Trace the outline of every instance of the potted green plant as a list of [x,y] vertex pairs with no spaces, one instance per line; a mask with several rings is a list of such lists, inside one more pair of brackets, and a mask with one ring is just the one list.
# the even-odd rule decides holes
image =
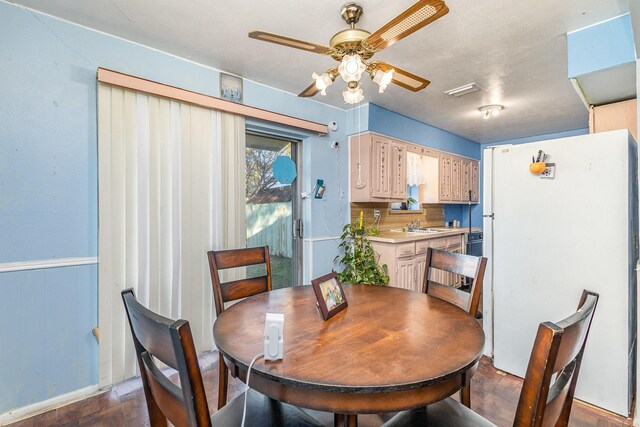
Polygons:
[[[376,227],[364,227],[363,220],[363,213],[361,212],[359,221],[355,224],[348,224],[343,227],[343,233],[340,238],[341,242],[339,246],[344,252],[344,256],[340,259],[339,264],[344,266],[344,270],[338,274],[339,280],[344,283],[378,285],[387,285],[389,281],[387,265],[385,264],[381,266],[376,262],[378,258],[368,237],[380,235]],[[335,261],[339,259],[341,255],[337,255],[334,260]]]
[[418,205],[418,204],[417,200],[411,197],[408,197],[407,200],[406,205],[407,203],[407,209],[410,210],[412,205]]

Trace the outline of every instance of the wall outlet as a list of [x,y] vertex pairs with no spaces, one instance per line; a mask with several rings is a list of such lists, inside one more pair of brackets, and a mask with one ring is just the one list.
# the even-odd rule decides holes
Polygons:
[[284,314],[271,313],[267,313],[266,316],[264,334],[264,360],[279,360],[283,359],[283,346],[284,336],[283,332],[284,324]]
[[380,217],[381,213],[379,209],[374,209],[373,214],[374,218],[376,219]]

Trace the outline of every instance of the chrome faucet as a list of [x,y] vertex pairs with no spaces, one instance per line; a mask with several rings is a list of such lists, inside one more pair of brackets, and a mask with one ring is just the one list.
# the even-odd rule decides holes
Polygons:
[[408,231],[412,231],[420,229],[421,225],[420,224],[420,219],[412,221],[410,224],[407,224],[407,229]]

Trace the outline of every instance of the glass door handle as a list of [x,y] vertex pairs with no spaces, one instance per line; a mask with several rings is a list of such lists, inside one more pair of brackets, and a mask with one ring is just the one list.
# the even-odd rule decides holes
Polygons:
[[292,236],[294,239],[299,238],[303,238],[303,234],[304,228],[302,219],[298,219],[293,221],[292,230]]

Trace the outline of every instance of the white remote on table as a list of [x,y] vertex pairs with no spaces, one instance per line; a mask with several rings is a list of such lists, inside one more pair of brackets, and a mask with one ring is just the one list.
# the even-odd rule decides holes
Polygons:
[[268,313],[266,315],[264,337],[264,360],[279,360],[283,359],[284,323],[284,314]]

